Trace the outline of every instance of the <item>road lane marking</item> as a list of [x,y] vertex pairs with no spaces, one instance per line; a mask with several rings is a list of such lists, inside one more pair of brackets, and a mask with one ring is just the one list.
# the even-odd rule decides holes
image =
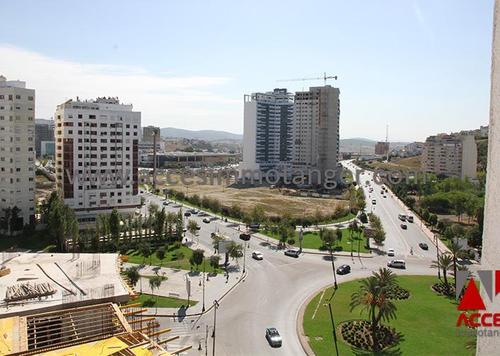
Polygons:
[[326,291],[326,288],[324,289],[323,290],[317,305],[316,306],[312,316],[311,319],[315,319],[315,317],[320,305],[321,305],[321,302]]

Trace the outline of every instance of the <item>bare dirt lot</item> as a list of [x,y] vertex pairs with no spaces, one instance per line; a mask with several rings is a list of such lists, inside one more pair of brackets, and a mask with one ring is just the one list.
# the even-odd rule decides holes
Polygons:
[[[224,185],[197,185],[199,184],[183,185],[180,181],[176,184],[159,184],[158,189],[169,188],[191,196],[196,194],[202,197],[207,197],[219,200],[221,204],[227,206],[238,205],[243,211],[248,212],[256,205],[261,205],[269,216],[275,215],[276,216],[288,213],[293,217],[308,216],[316,215],[318,210],[323,216],[332,215],[347,207],[348,201],[334,198],[321,198],[296,196],[285,194],[292,191],[286,189],[272,188],[265,186],[258,187],[240,188]],[[172,177],[173,181],[177,177]]]

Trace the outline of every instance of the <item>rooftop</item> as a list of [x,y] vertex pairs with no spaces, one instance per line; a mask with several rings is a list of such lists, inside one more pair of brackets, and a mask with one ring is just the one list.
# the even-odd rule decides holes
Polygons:
[[0,308],[0,315],[4,316],[13,315],[21,315],[36,311],[46,311],[106,301],[124,302],[129,300],[130,292],[119,273],[119,262],[117,254],[77,254],[65,253],[61,254],[39,253],[13,253],[1,252],[0,257]]

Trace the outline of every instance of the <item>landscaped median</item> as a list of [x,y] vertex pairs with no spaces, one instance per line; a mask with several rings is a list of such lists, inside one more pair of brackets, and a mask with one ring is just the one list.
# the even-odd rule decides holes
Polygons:
[[[184,299],[163,296],[153,295],[142,293],[144,294],[139,294],[138,298],[130,301],[128,304],[140,303],[141,307],[145,307],[172,308],[179,308],[183,306],[188,306],[188,301]],[[199,302],[190,300],[189,302],[189,306],[194,306]]]
[[[358,246],[360,253],[367,253],[371,252],[366,247],[366,240],[363,233],[359,234],[351,234],[348,228],[344,229],[341,229],[342,233],[342,240],[336,240],[334,247],[334,252],[349,252],[358,253]],[[319,231],[305,231],[303,235],[302,247],[306,249],[314,249],[324,251],[328,250],[321,239]],[[276,240],[279,240],[279,233],[267,230],[262,230],[261,234],[268,236]],[[295,236],[293,239],[295,246],[299,246],[299,233],[295,231]]]
[[[431,276],[398,276],[397,281],[400,288],[397,294],[397,298],[390,298],[396,308],[395,313],[396,318],[389,321],[382,320],[381,323],[389,333],[394,333],[398,340],[395,345],[377,353],[374,355],[471,355],[475,353],[474,341],[473,337],[457,334],[456,320],[458,315],[457,309],[457,303],[454,298],[449,298],[435,293],[430,287],[436,282],[436,278]],[[357,280],[340,284],[331,304],[335,323],[338,342],[339,355],[346,355],[373,354],[364,350],[357,349],[348,344],[348,339],[359,341],[369,337],[364,337],[364,320],[368,320],[367,310],[360,305],[350,312],[350,305],[361,286],[361,280]],[[309,345],[316,355],[335,355],[330,315],[327,303],[333,292],[332,287],[320,292],[310,300],[305,309],[302,322],[305,335]],[[400,292],[405,290],[409,292],[409,297],[404,293]]]

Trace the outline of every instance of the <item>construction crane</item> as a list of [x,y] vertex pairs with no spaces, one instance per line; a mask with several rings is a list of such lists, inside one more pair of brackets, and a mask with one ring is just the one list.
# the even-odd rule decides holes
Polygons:
[[322,80],[324,81],[324,85],[326,85],[327,80],[332,79],[336,80],[339,78],[336,76],[327,76],[327,75],[325,71],[323,77],[307,78],[287,79],[281,80],[277,80],[277,82],[284,82],[301,81],[318,80]]

